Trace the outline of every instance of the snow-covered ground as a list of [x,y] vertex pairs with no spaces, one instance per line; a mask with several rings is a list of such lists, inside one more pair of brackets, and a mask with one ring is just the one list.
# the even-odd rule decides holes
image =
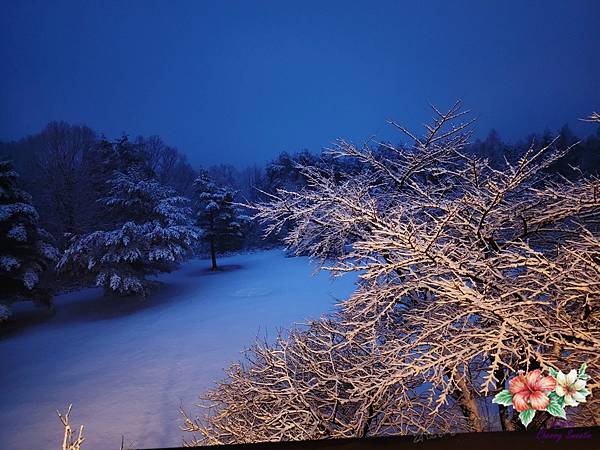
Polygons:
[[72,422],[85,425],[86,449],[118,449],[122,433],[126,442],[140,448],[181,445],[183,434],[178,428],[181,421],[178,411],[181,404],[188,409],[194,405],[198,394],[210,387],[212,382],[223,377],[223,369],[242,357],[241,352],[259,334],[273,336],[279,327],[285,328],[330,311],[336,301],[349,295],[353,288],[354,279],[347,277],[333,281],[325,271],[314,276],[314,266],[305,258],[286,258],[280,249],[221,258],[220,263],[225,270],[215,273],[208,272],[209,261],[193,260],[177,271],[157,278],[165,283],[144,303],[104,298],[100,289],[89,289],[60,296],[55,299],[57,314],[49,319],[35,321],[37,311],[31,312],[27,326],[0,339],[0,448],[19,450],[59,448],[62,435],[60,423],[55,411],[73,403]]

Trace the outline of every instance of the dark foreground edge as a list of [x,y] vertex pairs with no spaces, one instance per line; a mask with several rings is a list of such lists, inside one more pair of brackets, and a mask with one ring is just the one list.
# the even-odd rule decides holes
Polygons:
[[[567,428],[532,431],[512,432],[463,433],[451,435],[436,436],[432,435],[416,436],[380,437],[356,439],[331,439],[315,441],[286,442],[213,446],[214,450],[300,450],[304,449],[327,450],[360,450],[364,449],[403,450],[429,450],[446,449],[469,450],[491,450],[495,449],[512,450],[516,449],[531,450],[543,449],[588,450],[600,450],[600,427],[587,427],[583,428]],[[170,447],[168,450],[178,449],[185,447]],[[167,450],[164,449],[145,449],[147,450]]]

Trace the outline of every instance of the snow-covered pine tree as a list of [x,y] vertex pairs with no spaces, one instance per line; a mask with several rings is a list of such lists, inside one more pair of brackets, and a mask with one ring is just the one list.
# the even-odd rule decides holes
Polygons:
[[[42,274],[50,264],[58,259],[58,251],[52,244],[52,239],[50,235],[38,226],[38,213],[32,204],[30,195],[19,188],[17,182],[18,174],[13,170],[11,161],[0,161],[0,238],[1,242],[0,259],[0,284],[2,288],[2,302],[8,303],[24,299],[30,299],[38,303],[49,305],[51,300],[51,295],[48,290],[40,287],[40,279]],[[0,304],[0,321],[7,319],[9,312],[7,306]]]
[[111,195],[100,200],[106,208],[110,221],[116,225],[113,229],[96,231],[74,238],[58,264],[58,270],[65,271],[122,295],[130,295],[135,294],[145,296],[145,276],[171,270],[188,255],[194,243],[199,237],[199,231],[193,223],[188,199],[177,194],[174,190],[163,185],[154,179],[150,170],[141,163],[132,165],[126,172],[116,171],[109,182]]
[[194,181],[195,197],[195,205],[197,224],[203,231],[202,239],[206,242],[210,249],[212,265],[210,269],[217,270],[216,254],[220,252],[233,249],[240,245],[242,237],[242,222],[247,219],[233,205],[234,193],[232,191],[216,186],[205,171],[202,171],[199,177]]

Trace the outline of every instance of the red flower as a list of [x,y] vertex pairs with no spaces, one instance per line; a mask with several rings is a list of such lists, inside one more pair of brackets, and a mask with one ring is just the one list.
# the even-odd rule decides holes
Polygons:
[[536,370],[523,374],[521,374],[509,381],[509,389],[512,396],[512,403],[516,410],[520,412],[527,410],[531,407],[535,410],[545,410],[549,404],[548,392],[553,391],[556,386],[556,380],[551,376],[542,376],[540,370]]

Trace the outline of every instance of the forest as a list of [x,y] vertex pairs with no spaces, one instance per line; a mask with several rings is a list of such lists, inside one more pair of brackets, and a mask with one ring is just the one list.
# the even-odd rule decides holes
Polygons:
[[[23,300],[32,302],[52,315],[62,308],[52,298],[89,287],[103,288],[106,302],[149,302],[160,288],[155,275],[174,272],[189,258],[207,258],[206,270],[221,272],[221,259],[258,250],[284,248],[289,256],[308,257],[335,277],[356,274],[356,287],[332,312],[273,340],[255,341],[245,363],[231,365],[223,380],[202,394],[199,414],[182,409],[182,430],[188,433],[187,446],[382,435],[543,428],[553,416],[582,425],[597,424],[599,402],[588,396],[598,380],[598,238],[600,139],[597,113],[589,117],[590,136],[578,139],[568,128],[531,134],[516,143],[505,143],[494,129],[482,140],[473,138],[473,121],[458,101],[444,113],[432,106],[433,118],[420,135],[391,120],[389,125],[399,132],[398,143],[370,141],[361,146],[342,140],[321,153],[282,153],[267,165],[242,168],[226,165],[193,168],[181,153],[157,136],[107,139],[86,126],[54,121],[38,134],[1,144],[2,324],[5,332],[14,332],[20,325],[10,308]],[[60,416],[65,430],[65,449],[78,449],[84,440],[72,430],[68,414]],[[527,382],[540,387],[539,396],[519,397],[515,373],[527,373]]]
[[[51,122],[41,132],[14,142],[0,142],[3,197],[3,241],[2,274],[5,290],[2,308],[2,318],[9,318],[8,303],[25,298],[50,307],[53,293],[78,286],[97,285],[119,294],[145,294],[144,280],[146,275],[172,270],[180,261],[193,254],[210,254],[213,269],[217,268],[216,254],[255,248],[267,248],[280,244],[292,221],[287,222],[275,233],[265,234],[265,225],[251,220],[249,205],[267,200],[280,190],[299,191],[310,185],[312,178],[303,168],[330,172],[341,178],[362,173],[364,161],[354,155],[338,155],[335,150],[315,154],[305,150],[294,153],[281,152],[277,158],[265,165],[240,168],[224,164],[194,169],[182,153],[167,144],[158,136],[130,138],[125,135],[111,141],[85,125],[73,125],[63,122]],[[517,162],[533,145],[571,150],[541,169],[546,173],[570,180],[586,175],[596,175],[600,167],[600,130],[580,140],[566,125],[554,133],[549,130],[531,134],[512,144],[503,142],[497,131],[491,130],[484,140],[477,139],[465,146],[465,153],[484,159],[495,169]],[[365,144],[372,161],[386,161],[397,148],[405,148],[403,143],[371,142]]]

